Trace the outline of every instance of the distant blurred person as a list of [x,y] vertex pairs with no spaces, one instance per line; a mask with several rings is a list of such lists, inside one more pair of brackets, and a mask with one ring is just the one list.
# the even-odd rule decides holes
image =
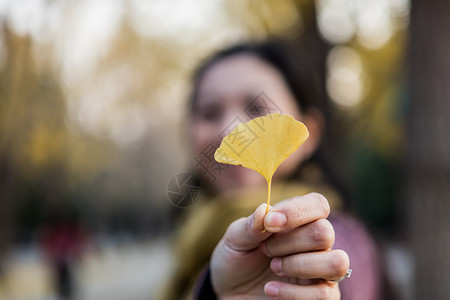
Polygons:
[[[177,236],[176,250],[178,255],[176,269],[161,299],[357,299],[374,300],[380,297],[380,262],[374,242],[362,224],[343,210],[345,201],[338,178],[332,171],[322,150],[325,135],[327,108],[319,86],[314,79],[316,72],[307,65],[307,58],[292,54],[285,47],[273,42],[235,45],[218,53],[205,62],[195,73],[187,127],[191,153],[195,155],[209,153],[210,157],[197,161],[195,173],[200,180],[206,200],[197,203],[183,223]],[[275,174],[272,195],[273,207],[265,216],[265,204],[257,206],[265,201],[267,191],[264,177],[252,170],[237,166],[216,165],[210,160],[212,151],[205,151],[232,125],[235,120],[247,121],[274,112],[287,114],[306,124],[310,134],[308,140],[281,165]],[[215,174],[204,166],[218,167],[221,174]],[[351,278],[337,282],[349,276],[350,268],[354,271]]]
[[60,211],[52,213],[54,214],[48,219],[48,223],[42,228],[40,235],[40,244],[47,258],[53,266],[53,274],[55,282],[55,286],[57,294],[60,300],[67,300],[74,299],[74,286],[73,265],[80,256],[87,242],[87,234],[83,229],[75,216]]

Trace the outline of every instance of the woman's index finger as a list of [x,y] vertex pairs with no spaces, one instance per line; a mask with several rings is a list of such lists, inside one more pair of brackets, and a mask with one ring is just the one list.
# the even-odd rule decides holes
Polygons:
[[330,212],[330,206],[327,199],[323,195],[316,193],[311,193],[303,196],[290,198],[280,202],[273,206],[273,208],[269,211],[265,217],[264,224],[266,230],[270,232],[278,232],[302,226],[316,220],[327,218]]

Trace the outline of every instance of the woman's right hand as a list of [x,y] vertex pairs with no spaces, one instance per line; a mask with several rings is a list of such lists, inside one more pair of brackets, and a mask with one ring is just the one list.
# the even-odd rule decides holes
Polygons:
[[237,220],[230,225],[225,234],[215,249],[210,262],[211,282],[216,293],[220,299],[262,299],[266,298],[279,299],[341,299],[338,284],[331,281],[338,279],[345,275],[349,267],[349,258],[343,250],[331,250],[334,240],[334,231],[332,226],[326,219],[330,210],[328,202],[321,194],[312,193],[304,196],[291,198],[278,203],[265,215],[266,204],[260,205],[251,216]]

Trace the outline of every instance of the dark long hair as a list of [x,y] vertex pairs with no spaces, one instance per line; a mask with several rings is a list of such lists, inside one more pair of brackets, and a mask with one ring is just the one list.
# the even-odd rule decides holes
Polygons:
[[[204,61],[195,72],[193,78],[193,86],[189,101],[189,109],[191,113],[194,113],[196,102],[198,95],[198,88],[205,74],[213,65],[222,60],[236,55],[247,54],[255,56],[279,71],[293,95],[300,110],[306,112],[312,108],[319,110],[323,115],[326,122],[333,119],[328,103],[320,70],[315,63],[310,60],[306,50],[295,45],[284,43],[277,41],[272,40],[263,42],[251,42],[238,44],[218,52]],[[349,195],[347,186],[344,182],[343,177],[339,175],[338,168],[332,162],[330,154],[336,152],[331,150],[328,142],[332,141],[330,134],[330,123],[325,123],[322,141],[318,148],[309,160],[300,165],[296,171],[290,179],[297,179],[303,175],[305,166],[317,165],[323,175],[323,179],[340,192],[344,199],[345,206],[348,206]]]

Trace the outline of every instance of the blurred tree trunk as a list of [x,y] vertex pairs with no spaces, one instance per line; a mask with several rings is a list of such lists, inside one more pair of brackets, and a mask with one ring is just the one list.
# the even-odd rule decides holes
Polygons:
[[410,89],[411,97],[408,132],[406,198],[409,211],[409,235],[415,259],[415,276],[412,293],[416,299],[450,299],[450,110],[450,41],[449,37],[450,23],[450,1],[446,0],[427,1],[423,0],[412,0],[410,57],[411,75]]

